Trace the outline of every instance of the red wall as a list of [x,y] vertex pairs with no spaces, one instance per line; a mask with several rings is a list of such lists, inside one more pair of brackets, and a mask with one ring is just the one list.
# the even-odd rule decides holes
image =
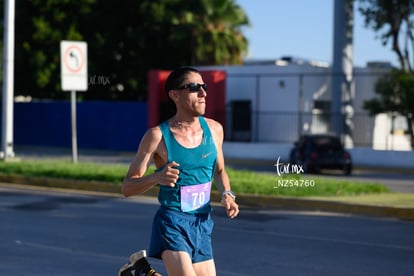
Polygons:
[[[205,116],[217,120],[225,127],[225,86],[226,73],[223,71],[200,71],[202,77],[204,81],[208,86],[206,110]],[[161,113],[163,112],[162,108],[168,100],[167,95],[164,89],[166,80],[170,72],[171,71],[154,70],[149,71],[148,94],[148,127],[153,127],[159,124],[162,119]]]

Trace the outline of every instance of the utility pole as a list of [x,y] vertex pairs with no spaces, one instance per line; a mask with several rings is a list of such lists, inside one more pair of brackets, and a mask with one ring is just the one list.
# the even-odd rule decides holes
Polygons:
[[14,93],[14,42],[15,8],[15,0],[5,0],[4,9],[5,14],[4,19],[4,36],[3,40],[4,44],[3,59],[3,78],[2,101],[2,130],[0,158],[4,160],[12,159],[15,156],[13,148],[13,115]]
[[331,119],[330,126],[332,132],[341,137],[346,147],[353,147],[352,133],[353,127],[353,101],[355,92],[353,76],[353,4],[354,0],[334,0],[334,30],[333,55],[331,95]]

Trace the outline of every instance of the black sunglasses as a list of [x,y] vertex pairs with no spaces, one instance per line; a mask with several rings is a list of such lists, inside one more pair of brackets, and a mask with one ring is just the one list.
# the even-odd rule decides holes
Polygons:
[[177,90],[187,89],[188,88],[190,92],[199,92],[201,87],[202,89],[203,87],[204,91],[207,91],[207,84],[194,83],[190,83],[185,85],[184,85],[177,88]]

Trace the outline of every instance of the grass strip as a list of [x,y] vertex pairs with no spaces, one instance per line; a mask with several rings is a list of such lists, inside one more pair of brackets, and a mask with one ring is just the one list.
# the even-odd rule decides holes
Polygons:
[[0,172],[4,174],[15,174],[27,176],[39,176],[46,177],[63,178],[81,180],[90,180],[121,183],[126,174],[128,169],[127,165],[117,164],[80,163],[75,164],[69,161],[39,161],[4,162],[0,162]]
[[[341,180],[329,179],[321,177],[315,178],[299,175],[285,175],[281,177],[276,174],[259,172],[254,172],[246,170],[237,170],[228,168],[227,171],[231,180],[232,188],[236,193],[242,193],[260,195],[306,197],[314,196],[327,197],[355,196],[360,195],[390,193],[389,188],[379,183],[363,182],[351,180]],[[68,161],[37,161],[4,162],[0,162],[0,172],[4,174],[15,174],[27,176],[34,176],[96,181],[100,181],[116,183],[121,183],[126,174],[128,169],[128,165],[122,164],[90,163],[79,163],[75,164]],[[153,172],[154,167],[151,167],[147,174]]]
[[279,176],[275,173],[258,173],[245,170],[240,171],[232,170],[228,170],[229,176],[231,180],[232,187],[235,191],[252,194],[290,196],[300,197],[319,196],[349,196],[369,194],[390,193],[390,189],[384,185],[377,183],[356,181],[352,180],[338,180],[329,178],[317,177],[310,177],[303,175],[287,175]]

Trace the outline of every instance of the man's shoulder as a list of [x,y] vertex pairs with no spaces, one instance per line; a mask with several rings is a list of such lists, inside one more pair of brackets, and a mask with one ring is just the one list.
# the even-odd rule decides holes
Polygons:
[[223,127],[222,127],[221,123],[213,119],[205,117],[203,117],[206,121],[210,129],[211,129],[216,132],[221,132],[223,131]]
[[144,138],[152,140],[161,140],[162,136],[162,134],[161,130],[159,126],[154,126],[156,127],[149,128],[146,132],[144,136]]
[[213,125],[217,125],[221,126],[221,123],[211,118],[206,117],[202,117],[206,120],[207,123]]

